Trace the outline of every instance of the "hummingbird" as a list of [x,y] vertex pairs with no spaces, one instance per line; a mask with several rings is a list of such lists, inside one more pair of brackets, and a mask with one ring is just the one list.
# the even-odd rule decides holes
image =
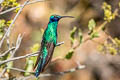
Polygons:
[[36,63],[34,67],[35,71],[35,75],[37,78],[40,74],[40,73],[44,71],[44,70],[48,65],[51,60],[54,50],[56,46],[59,46],[65,42],[57,43],[57,28],[59,20],[63,18],[75,18],[72,16],[63,16],[55,15],[51,15],[49,21],[49,22],[46,29],[45,30],[43,35],[42,38],[40,51],[36,61]]

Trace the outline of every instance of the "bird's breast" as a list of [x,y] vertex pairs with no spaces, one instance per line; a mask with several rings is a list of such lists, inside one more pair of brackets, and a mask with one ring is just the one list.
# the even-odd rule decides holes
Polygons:
[[53,42],[55,45],[57,41],[57,32],[51,29],[52,30],[50,30],[45,33],[45,37],[44,37],[47,42]]

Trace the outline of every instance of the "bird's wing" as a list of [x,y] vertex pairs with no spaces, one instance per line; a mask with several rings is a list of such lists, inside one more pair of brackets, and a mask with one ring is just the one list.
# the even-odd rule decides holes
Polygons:
[[40,57],[42,53],[42,49],[43,43],[41,43],[41,46],[40,51],[37,58],[34,68],[35,71],[35,67],[36,68],[39,61],[41,57]]
[[41,65],[44,64],[42,67],[42,72],[44,70],[47,65],[50,61],[52,57],[55,46],[51,41],[50,43],[46,43],[47,53],[48,51],[46,58],[45,63],[43,63],[43,57],[42,59],[43,55],[42,57],[43,52],[42,54],[43,50],[42,52],[43,48],[42,46],[43,46],[45,45],[41,43],[41,46],[40,52],[37,58],[36,63],[34,67],[34,71],[37,66],[40,60],[42,61]]
[[44,70],[47,66],[51,60],[51,58],[52,58],[55,46],[54,43],[47,43],[47,46],[48,54],[46,58],[45,63],[43,67],[43,70],[41,71],[45,71]]

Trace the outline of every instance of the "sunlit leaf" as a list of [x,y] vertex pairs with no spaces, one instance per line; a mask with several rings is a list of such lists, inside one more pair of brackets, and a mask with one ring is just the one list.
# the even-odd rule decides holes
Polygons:
[[114,12],[113,12],[111,7],[112,6],[107,3],[105,1],[102,6],[102,8],[104,11],[104,20],[108,21],[106,22],[112,22],[110,21],[116,19],[114,18],[118,15],[115,10]]
[[9,26],[12,22],[14,20],[10,20],[6,22],[6,25]]
[[28,72],[25,73],[23,74],[26,76],[30,75],[30,73],[27,73],[30,72],[33,70],[33,66],[34,66],[33,60],[28,60],[27,63],[26,70]]
[[74,50],[72,49],[70,49],[68,53],[65,57],[67,59],[71,59],[72,55],[73,57]]
[[40,45],[41,44],[37,43],[32,46],[34,47],[31,47],[31,51],[33,52],[37,52],[39,50],[40,46]]
[[91,19],[88,24],[88,29],[91,31],[93,31],[94,27],[95,29],[96,23],[94,20],[95,19]]
[[83,37],[82,31],[79,29],[79,33],[78,33],[80,41],[80,43],[82,43]]
[[75,37],[74,36],[77,29],[75,26],[71,31],[70,34],[70,39],[72,43],[74,43]]
[[2,29],[5,25],[5,20],[0,20],[0,29]]
[[100,37],[99,36],[99,33],[98,32],[94,32],[90,35],[91,39],[96,38]]
[[115,55],[117,54],[117,50],[113,47],[110,47],[109,50],[110,54]]
[[117,45],[120,46],[120,40],[117,38],[114,39]]

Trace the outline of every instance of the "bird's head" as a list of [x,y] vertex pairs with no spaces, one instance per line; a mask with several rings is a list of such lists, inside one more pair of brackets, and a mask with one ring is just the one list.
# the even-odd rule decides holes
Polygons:
[[63,18],[75,18],[72,16],[63,16],[55,15],[51,15],[50,20],[50,22],[54,22],[58,21]]

